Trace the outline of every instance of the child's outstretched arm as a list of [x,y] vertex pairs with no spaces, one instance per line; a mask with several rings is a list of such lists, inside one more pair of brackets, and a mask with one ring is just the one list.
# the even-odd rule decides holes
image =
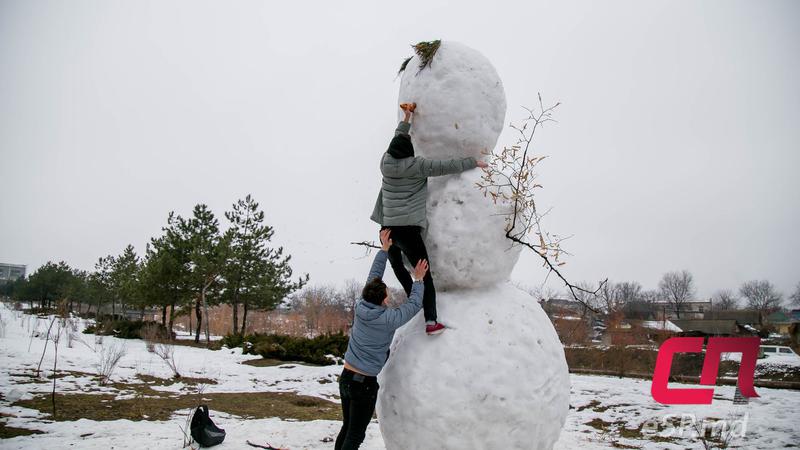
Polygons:
[[433,176],[439,176],[451,174],[455,174],[478,167],[484,168],[488,165],[483,161],[477,160],[473,157],[443,160],[433,160],[420,157],[416,157],[414,166],[416,167],[420,175],[428,177]]
[[416,103],[401,103],[400,106],[404,113],[404,119],[399,123],[395,132],[395,136],[400,135],[404,135],[408,136],[411,126],[410,122],[414,111],[416,107]]

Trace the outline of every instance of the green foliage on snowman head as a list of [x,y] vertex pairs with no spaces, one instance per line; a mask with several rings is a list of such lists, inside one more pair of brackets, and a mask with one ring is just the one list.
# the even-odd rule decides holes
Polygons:
[[[420,59],[419,71],[418,72],[431,65],[432,60],[441,45],[441,40],[436,40],[432,41],[423,41],[411,46]],[[402,62],[398,75],[404,71],[412,57],[408,57]]]

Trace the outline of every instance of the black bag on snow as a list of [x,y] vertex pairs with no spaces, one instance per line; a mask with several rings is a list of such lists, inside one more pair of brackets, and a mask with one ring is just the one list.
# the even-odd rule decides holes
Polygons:
[[201,405],[196,410],[192,418],[190,427],[191,431],[191,435],[194,440],[203,447],[209,447],[220,444],[224,441],[226,434],[224,430],[216,426],[210,418],[207,405]]

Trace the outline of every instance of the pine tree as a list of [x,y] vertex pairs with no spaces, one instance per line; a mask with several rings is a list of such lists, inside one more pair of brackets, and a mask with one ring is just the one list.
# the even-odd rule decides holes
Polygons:
[[70,285],[73,281],[73,276],[72,269],[64,262],[55,263],[48,261],[29,276],[22,293],[21,297],[39,301],[41,308],[50,308],[53,301],[58,301],[65,298],[69,293]]
[[114,259],[110,276],[112,291],[112,314],[117,315],[114,306],[117,301],[119,301],[122,314],[125,315],[126,311],[129,306],[140,306],[139,277],[141,266],[139,258],[136,254],[132,245],[128,245],[123,251],[123,253]]
[[96,305],[96,316],[100,318],[104,303],[112,298],[112,314],[113,312],[113,296],[111,282],[111,274],[115,260],[114,256],[109,255],[105,257],[100,257],[95,265],[95,271],[90,274],[88,280],[89,300]]
[[193,217],[187,220],[178,216],[179,227],[188,244],[188,256],[190,272],[190,281],[196,294],[195,314],[198,320],[195,341],[199,343],[199,335],[203,316],[206,317],[205,325],[206,341],[210,344],[210,336],[208,318],[208,294],[213,285],[219,281],[227,257],[228,249],[227,237],[220,236],[218,221],[205,204],[197,204],[193,211]]
[[[272,309],[284,298],[307,283],[308,275],[302,277],[296,282],[291,281],[292,271],[289,265],[290,256],[283,256],[283,248],[273,249],[268,246],[274,233],[273,228],[264,223],[264,212],[259,210],[259,204],[248,194],[244,200],[238,200],[233,206],[233,210],[224,214],[231,224],[225,236],[230,243],[230,249],[225,270],[225,287],[222,297],[233,306],[233,332],[244,335],[246,331],[248,311],[252,310],[265,310]],[[238,325],[239,304],[243,307],[241,329]]]
[[182,310],[184,306],[191,307],[192,293],[192,286],[190,262],[189,256],[190,250],[190,243],[182,227],[183,219],[170,212],[166,227],[162,228],[164,232],[163,236],[150,240],[154,250],[165,258],[161,265],[162,274],[158,275],[162,278],[163,288],[168,294],[169,299],[170,315],[168,329],[173,330],[174,321],[179,312],[175,309]]
[[264,212],[258,210],[259,204],[249,195],[243,200],[239,200],[232,206],[233,210],[224,214],[231,224],[226,233],[230,243],[230,252],[225,271],[226,288],[223,295],[223,299],[232,306],[232,333],[237,333],[239,329],[238,313],[240,304],[244,303],[245,315],[249,305],[251,295],[257,287],[257,262],[266,257],[267,251],[264,243],[269,240],[273,232],[271,227],[264,223]]

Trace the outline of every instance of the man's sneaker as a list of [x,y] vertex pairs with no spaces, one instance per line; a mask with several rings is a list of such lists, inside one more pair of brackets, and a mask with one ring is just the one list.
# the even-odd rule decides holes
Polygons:
[[440,334],[445,330],[445,326],[440,323],[436,322],[436,323],[430,325],[426,325],[426,333],[429,335],[436,335]]

